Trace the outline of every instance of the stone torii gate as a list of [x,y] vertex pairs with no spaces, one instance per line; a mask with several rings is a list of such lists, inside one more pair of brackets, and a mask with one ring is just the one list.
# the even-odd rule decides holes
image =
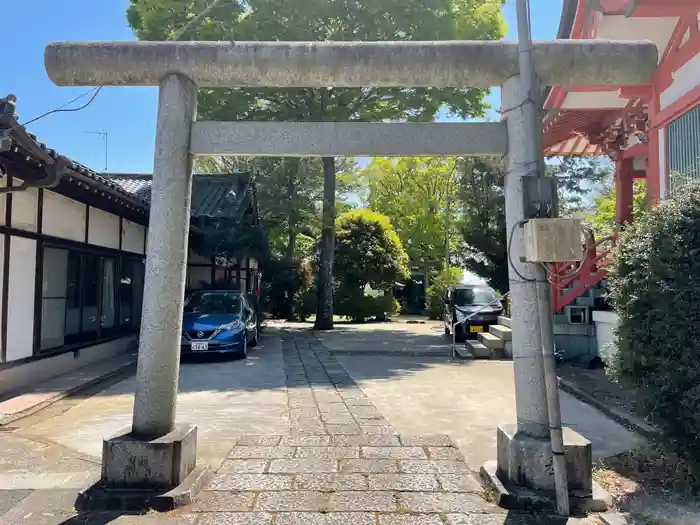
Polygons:
[[[103,449],[102,482],[106,487],[136,487],[166,490],[176,487],[195,487],[206,477],[196,466],[196,426],[175,423],[193,155],[324,156],[505,155],[507,163],[506,188],[506,216],[509,231],[524,218],[523,177],[537,175],[526,146],[530,130],[524,126],[523,109],[529,98],[519,80],[517,43],[504,41],[492,42],[132,42],[52,43],[45,50],[45,66],[51,80],[59,86],[98,85],[116,86],[139,85],[159,86],[156,146],[133,425],[122,434],[105,441]],[[502,85],[503,121],[496,123],[469,123],[201,122],[196,120],[197,87],[392,87],[483,88]],[[537,285],[515,276],[534,277],[534,268],[515,259],[510,266],[517,433],[499,429],[498,471],[502,479],[536,489],[553,489],[553,478],[541,336],[537,327]],[[533,51],[536,73],[541,85],[642,84],[649,81],[657,63],[657,49],[651,42],[579,41],[536,41]],[[524,240],[518,227],[511,248],[523,254]],[[590,444],[583,446],[584,457],[590,453]],[[577,455],[574,443],[566,451]],[[584,469],[590,479],[590,459]]]

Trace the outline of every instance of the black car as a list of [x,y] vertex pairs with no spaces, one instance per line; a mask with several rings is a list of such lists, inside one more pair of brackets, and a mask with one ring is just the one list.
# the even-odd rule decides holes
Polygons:
[[[460,285],[448,288],[444,298],[444,328],[446,336],[451,334],[453,323],[455,326],[455,338],[459,340],[476,337],[478,333],[487,332],[490,325],[498,324],[498,316],[503,315],[504,308],[498,295],[491,287],[484,285]],[[469,318],[462,322],[465,318]]]

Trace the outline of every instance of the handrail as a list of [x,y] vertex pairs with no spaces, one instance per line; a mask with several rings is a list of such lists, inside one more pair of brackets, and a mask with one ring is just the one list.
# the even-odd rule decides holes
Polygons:
[[[452,359],[455,359],[456,353],[456,334],[455,327],[465,323],[477,314],[494,304],[499,303],[508,296],[510,292],[507,293],[495,300],[481,307],[460,321],[456,322],[453,321],[452,311],[450,309],[451,321],[452,343]],[[459,308],[456,304],[455,308],[459,310]]]

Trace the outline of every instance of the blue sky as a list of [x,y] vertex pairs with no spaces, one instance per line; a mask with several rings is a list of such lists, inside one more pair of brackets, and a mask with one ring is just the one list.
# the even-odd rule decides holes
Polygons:
[[[61,105],[89,89],[85,88],[56,87],[48,80],[43,63],[43,48],[50,41],[129,40],[134,38],[125,18],[128,0],[26,0],[13,3],[11,20],[2,27],[5,47],[3,71],[0,75],[0,98],[12,92],[18,97],[17,109],[21,123]],[[152,171],[157,97],[157,88],[108,87],[103,89],[95,101],[83,111],[53,114],[29,126],[29,130],[51,148],[97,171],[104,169],[104,143],[102,137],[89,132],[108,132],[108,169],[114,172],[148,172]],[[553,0],[531,0],[534,39],[548,39],[556,37],[562,2]],[[516,39],[515,0],[509,0],[503,9],[508,25],[507,39]],[[498,108],[498,90],[494,89],[488,101]],[[76,107],[87,102],[86,98],[76,102]]]

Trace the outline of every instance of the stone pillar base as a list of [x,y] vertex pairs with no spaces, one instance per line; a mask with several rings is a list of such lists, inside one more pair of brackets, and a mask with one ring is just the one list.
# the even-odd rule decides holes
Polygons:
[[161,437],[149,440],[140,438],[132,433],[130,427],[103,442],[102,475],[98,483],[80,493],[76,506],[82,510],[140,510],[150,508],[158,510],[171,510],[178,506],[190,504],[209,479],[209,470],[207,465],[196,465],[197,428],[193,425],[180,424],[173,431]]
[[[554,478],[551,445],[549,439],[539,439],[516,433],[516,425],[500,425],[497,430],[497,461],[487,462],[481,469],[482,483],[493,492],[500,506],[511,509],[538,510],[555,510]],[[572,511],[578,513],[606,510],[611,503],[611,497],[592,480],[592,453],[590,441],[569,428],[564,428],[563,432],[569,490]]]

